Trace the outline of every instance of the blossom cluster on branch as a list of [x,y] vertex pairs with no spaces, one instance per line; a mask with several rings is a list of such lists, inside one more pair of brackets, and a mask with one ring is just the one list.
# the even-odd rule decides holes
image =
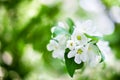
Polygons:
[[71,19],[67,19],[66,23],[59,22],[58,25],[54,26],[51,30],[52,34],[51,39],[48,45],[47,44],[47,49],[50,51],[52,51],[52,55],[54,58],[58,58],[64,60],[67,68],[68,72],[70,75],[72,77],[76,69],[79,69],[86,65],[95,66],[100,63],[104,61],[105,58],[103,54],[103,49],[101,49],[100,44],[102,44],[102,42],[105,42],[102,37],[103,37],[95,28],[92,23],[93,22],[89,20],[82,22],[80,22],[78,21],[74,23]]

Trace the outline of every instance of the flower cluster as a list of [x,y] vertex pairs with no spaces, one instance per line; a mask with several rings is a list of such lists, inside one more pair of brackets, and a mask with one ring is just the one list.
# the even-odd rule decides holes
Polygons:
[[[68,69],[69,74],[72,76],[73,76],[73,74],[75,70],[75,69],[79,69],[80,67],[78,66],[83,66],[84,62],[85,63],[91,66],[94,66],[99,63],[103,61],[104,59],[104,54],[103,56],[101,49],[100,51],[98,43],[102,40],[101,39],[102,35],[98,32],[96,31],[94,26],[93,26],[91,21],[89,20],[81,23],[79,22],[75,22],[75,23],[70,19],[68,19],[67,22],[67,24],[65,24],[61,22],[59,22],[57,26],[55,26],[51,29],[52,35],[52,40],[51,38],[49,45],[48,43],[47,48],[48,50],[53,52],[53,57],[56,58],[62,59],[65,60],[66,65]],[[73,73],[70,68],[73,68]],[[75,65],[68,65],[72,63]],[[70,67],[71,66],[73,67]]]

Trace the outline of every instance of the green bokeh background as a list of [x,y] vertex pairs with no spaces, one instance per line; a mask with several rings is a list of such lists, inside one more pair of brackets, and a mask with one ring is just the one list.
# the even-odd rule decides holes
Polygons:
[[[41,1],[43,0],[0,0],[0,65],[1,69],[4,74],[4,76],[0,79],[7,80],[97,80],[102,80],[100,79],[107,80],[119,80],[120,78],[120,73],[115,71],[114,68],[105,68],[104,71],[98,72],[97,73],[97,77],[93,74],[92,76],[94,77],[81,75],[82,74],[81,70],[79,73],[79,71],[75,74],[75,78],[70,78],[70,77],[67,73],[65,65],[63,61],[56,59],[52,58],[51,52],[47,52],[46,45],[48,44],[51,37],[51,33],[50,31],[51,27],[55,25],[58,21],[66,21],[64,20],[68,17],[75,19],[75,17],[79,17],[81,16],[84,18],[88,17],[88,13],[87,13],[78,6],[78,8],[74,14],[75,15],[68,15],[69,13],[64,12],[63,8],[64,0],[53,1],[51,4],[46,4]],[[120,24],[118,23],[114,23],[115,25],[115,29],[112,35],[105,35],[105,39],[110,42],[110,46],[117,60],[119,61],[120,57]],[[106,8],[106,12],[107,11],[114,5],[120,5],[120,1],[118,0],[102,0],[103,3]],[[25,56],[30,56],[24,52],[29,49],[28,48],[29,46],[31,50],[27,53],[34,51],[31,54],[33,55],[28,58]],[[8,61],[10,56],[12,58],[12,62],[10,64],[4,61]],[[5,60],[3,58],[4,53],[5,54],[9,54],[8,55]],[[36,59],[34,60],[33,61],[34,56],[38,56],[34,58]]]

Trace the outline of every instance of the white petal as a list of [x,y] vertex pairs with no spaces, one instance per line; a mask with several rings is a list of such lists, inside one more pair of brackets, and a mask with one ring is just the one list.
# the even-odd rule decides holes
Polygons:
[[66,28],[63,22],[58,22],[58,26],[64,28]]
[[56,46],[57,48],[58,44],[56,41],[52,40],[49,41],[51,42],[47,45],[47,49],[50,51],[54,50],[55,48]]
[[82,42],[85,46],[87,44],[88,40],[88,38],[84,35],[82,35],[82,37],[81,44]]
[[64,57],[64,53],[65,51],[61,49],[57,49],[59,50],[54,50],[52,56],[55,58],[63,59]]
[[94,45],[90,44],[88,50],[87,55],[88,53],[88,64],[92,67],[96,66],[100,61],[100,55],[98,54],[98,50],[96,50],[96,47]]
[[82,63],[81,62],[80,56],[81,55],[77,54],[76,53],[74,61],[78,64]]
[[59,54],[59,58],[61,59],[65,59],[64,58],[65,49],[60,49],[61,53]]
[[92,20],[88,20],[84,22],[83,25],[85,30],[85,34],[86,33],[90,35],[96,35],[97,31],[96,33],[96,28],[93,24]]
[[50,44],[47,45],[47,50],[52,51],[53,49],[54,48],[50,46],[52,45]]
[[106,51],[110,49],[109,44],[107,41],[99,41],[97,44],[97,45],[102,52]]
[[57,58],[58,56],[56,52],[56,50],[55,52],[54,50],[52,54],[53,58]]
[[67,40],[67,36],[62,34],[55,37],[55,38],[59,43],[60,46],[67,46],[65,45]]
[[50,49],[50,48],[54,50],[58,49],[59,48],[59,44],[54,40],[50,40],[50,42],[48,46],[48,49]]
[[79,48],[80,49],[84,52],[80,53],[83,54],[85,53],[86,54],[88,49],[88,45],[84,45],[86,46],[84,47],[80,45],[81,46],[76,46],[75,48],[76,54]]
[[75,56],[76,52],[73,50],[68,53],[68,58],[71,58]]
[[52,34],[57,26],[55,26],[51,28],[51,29]]
[[111,16],[115,22],[120,23],[120,7],[118,6],[113,6],[112,8],[111,6],[110,13]]
[[76,45],[74,41],[72,40],[68,40],[67,43],[66,47],[70,49],[71,50],[73,50],[74,49]]
[[100,61],[100,56],[94,55],[91,57],[90,56],[89,64],[92,68],[93,67],[97,65]]
[[[96,27],[97,25],[96,29],[97,31],[104,35],[112,34],[114,31],[114,27],[115,27],[113,22],[112,22],[108,16],[105,15],[107,14],[102,14],[104,15],[97,16],[94,20]],[[106,22],[105,23],[105,24],[102,23]],[[102,27],[101,28],[101,26],[102,26]]]
[[99,0],[80,0],[80,6],[85,10],[89,12],[98,13],[103,12],[101,11],[105,8],[104,7]]
[[83,62],[86,62],[88,59],[87,55],[88,56],[86,53],[83,53],[83,55],[82,53],[80,57]]
[[[71,39],[75,41],[76,43],[81,45],[82,46],[86,44],[87,44],[88,38],[83,34],[85,33],[77,32],[78,31],[74,32],[71,36]],[[81,36],[81,40],[79,40],[78,41],[77,36]]]
[[93,25],[91,24],[93,24],[91,20],[86,20],[88,21],[83,22],[83,24],[82,24],[85,31],[87,32],[89,28],[90,29],[92,30],[93,29]]
[[83,27],[81,25],[83,24],[79,21],[76,21],[75,24],[76,25],[75,30],[81,29]]

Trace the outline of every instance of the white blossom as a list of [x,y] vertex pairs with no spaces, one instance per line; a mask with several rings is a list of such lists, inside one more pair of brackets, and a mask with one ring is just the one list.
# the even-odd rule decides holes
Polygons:
[[[68,58],[74,58],[74,62],[78,64],[81,64],[82,62],[86,63],[91,66],[95,66],[96,65],[100,62],[102,58],[101,57],[101,52],[105,53],[103,48],[101,48],[102,46],[102,44],[99,40],[99,42],[95,44],[91,42],[93,37],[92,38],[85,35],[87,34],[91,36],[100,36],[101,38],[102,34],[99,33],[93,25],[92,21],[88,20],[87,21],[80,23],[82,22],[76,22],[74,26],[74,29],[72,34],[69,33],[69,28],[66,28],[64,24],[61,22],[58,23],[58,25],[52,28],[51,31],[53,33],[58,29],[58,32],[55,37],[54,36],[52,40],[51,38],[49,45],[48,43],[47,48],[50,51],[52,51],[52,56],[55,58],[64,59],[64,56],[66,48],[68,48],[70,50],[67,55]],[[59,31],[63,31],[63,33],[61,32]],[[97,41],[92,40],[95,42]],[[57,27],[58,27],[60,28],[56,28]],[[65,30],[66,32],[64,32]],[[67,32],[67,34],[65,33]]]
[[81,32],[78,30],[76,28],[71,36],[71,40],[75,41],[77,44],[78,46],[80,43],[81,47],[82,45],[86,45],[88,41],[88,38],[84,35],[85,34]]
[[52,27],[51,30],[52,34],[54,32],[56,27],[65,29],[67,32],[69,29],[69,27],[63,22],[58,22],[57,25]]
[[73,40],[68,40],[67,43],[66,47],[70,49],[71,50],[73,50],[75,48],[76,44]]
[[101,39],[97,44],[98,46],[105,58],[105,62],[108,63],[112,63],[112,60],[110,59],[113,59],[113,56],[111,48],[109,46],[109,42],[105,41],[101,41]]
[[76,57],[74,59],[74,61],[78,64],[80,64],[82,62],[86,62],[88,58],[87,57],[87,52],[86,54],[87,48],[87,47],[76,46],[75,49],[71,50],[68,54],[68,58]]
[[100,61],[101,59],[100,53],[99,52],[97,48],[96,50],[96,46],[94,44],[90,43],[88,49],[87,53],[88,55],[88,65],[90,65],[92,67],[96,66]]
[[87,34],[94,33],[94,30],[93,32],[91,26],[92,28],[92,22],[91,21],[87,21],[83,23],[80,23],[78,22],[75,27],[72,36],[71,34],[71,39],[67,41],[67,48],[71,49],[70,50],[70,52],[68,54],[68,58],[70,58],[74,57],[74,61],[78,64],[80,64],[82,62],[87,62],[88,60],[88,53],[87,55],[88,47],[88,42],[90,39],[86,37],[84,33],[89,33]]
[[79,0],[79,3],[81,7],[85,10],[90,12],[99,13],[103,12],[103,11],[105,8],[105,6],[103,6],[100,0]]
[[88,34],[92,32],[93,33],[95,32],[93,31],[95,27],[94,28],[93,24],[91,20],[88,20],[84,22],[76,21],[75,25],[76,23],[76,30],[78,30],[84,33],[88,33]]
[[63,28],[67,30],[70,28],[63,22],[58,22],[58,26]]
[[[114,24],[107,14],[105,10],[105,6],[103,5],[101,0],[79,0],[81,8],[83,8],[86,12],[87,10],[87,12],[89,15],[89,19],[91,19],[94,23],[94,24],[96,27],[97,32],[99,32],[103,35],[105,35],[113,33],[114,29]],[[116,16],[115,17],[120,15],[118,14],[119,12],[119,10],[115,11],[114,9]],[[106,24],[103,24],[104,23]]]
[[86,33],[93,36],[103,36],[100,34],[101,33],[97,31],[95,26],[93,24],[92,20],[87,20],[83,22],[77,21],[75,22],[76,28],[74,29],[80,32],[85,33]]
[[50,40],[50,42],[47,46],[47,49],[50,51],[57,49],[58,49],[59,45],[58,44],[55,40]]
[[52,40],[49,41],[51,42],[47,45],[47,49],[50,51],[54,51],[53,52],[52,56],[55,58],[58,58],[63,59],[64,57],[65,50],[66,46],[65,44],[67,39],[67,36],[63,35],[59,35],[57,36]]
[[120,23],[120,7],[118,6],[112,6],[110,10],[110,14],[112,18],[115,22]]

